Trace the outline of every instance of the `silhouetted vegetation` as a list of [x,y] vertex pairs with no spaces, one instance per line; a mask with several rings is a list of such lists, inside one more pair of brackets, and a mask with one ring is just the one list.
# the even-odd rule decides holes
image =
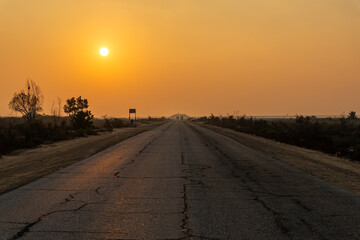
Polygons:
[[[65,140],[90,135],[98,134],[100,132],[111,131],[115,128],[131,127],[129,119],[113,118],[108,118],[105,116],[101,119],[95,119],[89,108],[88,100],[80,97],[68,99],[63,107],[61,105],[61,99],[57,98],[57,103],[53,102],[51,110],[51,116],[40,115],[39,112],[42,111],[43,96],[38,85],[32,80],[26,80],[26,89],[14,94],[12,99],[9,104],[9,108],[22,114],[22,117],[10,117],[0,118],[0,154],[5,154],[21,148],[25,148],[34,147],[40,144],[46,144],[61,140]],[[162,121],[166,118],[150,118],[140,119],[137,122],[144,124],[150,123],[156,121]],[[61,118],[61,109],[70,116]]]
[[92,111],[87,110],[89,106],[88,104],[88,100],[86,99],[82,99],[80,95],[76,100],[73,96],[71,99],[66,100],[66,105],[64,105],[64,112],[68,114],[69,114],[70,119],[72,126],[76,129],[88,129],[92,127],[93,127],[92,119],[94,118],[94,117],[91,112]]
[[[29,124],[20,117],[8,117],[0,118],[0,154],[6,154],[18,149],[35,147],[41,144],[49,144],[61,140],[65,140],[97,134],[101,132],[108,132],[118,128],[130,127],[130,121],[126,118],[93,118],[91,128],[74,128],[70,117],[46,116],[38,115],[34,121]],[[139,119],[136,123],[147,124],[154,122],[164,121],[166,118],[147,118],[143,119]]]
[[255,135],[298,146],[321,151],[338,156],[346,157],[355,160],[360,160],[360,120],[356,116],[356,112],[350,112],[348,117],[334,118],[318,118],[314,116],[298,116],[294,119],[275,119],[267,120],[244,116],[240,117],[218,117],[214,116],[198,118],[197,121],[202,121],[206,123],[232,129],[238,131]]
[[29,79],[27,79],[26,84],[26,89],[22,90],[18,93],[14,93],[14,95],[12,99],[9,103],[9,108],[17,112],[20,112],[26,120],[28,124],[32,123],[35,119],[37,113],[41,111],[42,111],[43,97],[43,96],[39,87],[33,80]]
[[23,119],[14,117],[6,118],[0,118],[0,153],[3,154],[11,152],[17,149],[33,147],[42,144],[51,143],[56,141],[69,139],[95,133],[81,130],[79,131],[74,130],[70,127],[69,118],[65,117],[61,118],[59,124],[56,123],[59,121],[52,116],[37,116],[37,118],[30,123],[24,122]]

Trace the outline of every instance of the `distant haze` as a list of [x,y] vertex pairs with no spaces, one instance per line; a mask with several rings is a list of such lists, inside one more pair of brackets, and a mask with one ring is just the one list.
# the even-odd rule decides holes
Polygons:
[[[326,115],[337,115],[352,110],[360,112],[360,2],[356,0],[197,0],[119,1],[67,0],[59,1],[37,0],[0,0],[0,116],[10,115],[8,104],[14,92],[24,88],[26,78],[30,77],[38,83],[45,97],[44,113],[49,113],[53,101],[59,96],[64,102],[66,98],[81,96],[89,100],[90,108],[97,117],[107,114],[111,116],[128,116],[128,108],[136,108],[139,116],[169,116],[178,112],[193,116],[226,114],[269,115],[303,114]],[[99,54],[100,47],[109,48],[109,55],[104,57]]]

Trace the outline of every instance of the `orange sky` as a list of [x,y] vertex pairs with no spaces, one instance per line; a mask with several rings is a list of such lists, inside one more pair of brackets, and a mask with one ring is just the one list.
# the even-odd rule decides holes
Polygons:
[[[44,112],[49,113],[52,102],[58,97],[65,99],[80,95],[88,99],[92,110],[97,118],[107,114],[111,116],[127,116],[129,107],[136,107],[140,116],[166,116],[179,112],[194,116],[240,112],[249,115],[324,114],[339,114],[353,110],[360,112],[360,2],[356,0],[201,0],[114,0],[110,1],[72,0],[55,1],[41,0],[0,0],[0,116],[10,115],[8,104],[14,92],[24,88],[26,78],[30,77],[38,83],[45,97]],[[105,45],[110,52],[107,57],[100,56],[99,49]]]

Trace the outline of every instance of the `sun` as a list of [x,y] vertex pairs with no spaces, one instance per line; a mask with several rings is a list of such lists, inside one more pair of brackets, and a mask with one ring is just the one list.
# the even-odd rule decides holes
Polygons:
[[109,52],[110,51],[106,48],[104,47],[100,49],[100,54],[103,56],[107,56]]

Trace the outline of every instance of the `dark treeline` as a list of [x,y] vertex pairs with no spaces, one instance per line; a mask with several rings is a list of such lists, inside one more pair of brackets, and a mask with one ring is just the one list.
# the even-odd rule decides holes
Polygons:
[[[106,131],[113,131],[114,128],[131,127],[137,126],[127,119],[113,118],[108,118],[105,116],[101,119],[95,119],[89,108],[88,100],[80,96],[76,98],[74,97],[67,99],[64,106],[59,98],[56,105],[54,101],[51,111],[51,115],[42,115],[38,113],[42,111],[43,96],[38,85],[32,80],[28,78],[25,89],[15,93],[9,104],[9,108],[14,111],[22,114],[22,117],[10,117],[0,118],[0,154],[5,154],[21,148],[35,147],[40,144],[49,143],[61,140],[65,140],[90,135],[94,135]],[[164,120],[164,118],[153,118],[149,117],[145,119],[140,119],[136,122],[147,123]],[[68,115],[65,117],[61,116],[62,112]]]
[[239,131],[275,140],[281,142],[321,151],[338,156],[346,157],[355,160],[360,160],[360,119],[357,118],[355,112],[350,112],[348,117],[334,118],[318,118],[314,116],[298,116],[294,119],[275,119],[267,120],[244,116],[242,117],[217,117],[212,115],[209,117],[203,117],[196,120],[201,121],[206,123]]
[[[41,144],[46,144],[62,140],[66,140],[91,135],[96,135],[102,132],[107,132],[112,131],[116,128],[132,127],[131,123],[128,119],[122,118],[109,118],[93,119],[90,126],[81,128],[82,127],[77,128],[73,126],[70,117],[41,116],[40,114],[34,121],[29,124],[24,122],[24,119],[19,117],[6,117],[0,118],[0,154],[6,154],[18,149],[34,147]],[[149,118],[139,119],[137,123],[147,124],[152,122],[165,120],[165,118]]]

